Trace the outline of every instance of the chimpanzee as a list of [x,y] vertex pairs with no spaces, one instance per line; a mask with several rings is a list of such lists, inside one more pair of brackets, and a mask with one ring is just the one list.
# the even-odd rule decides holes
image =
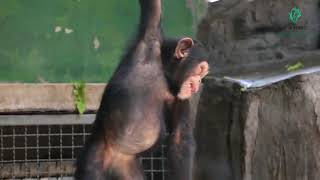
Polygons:
[[201,79],[207,74],[209,69],[204,50],[201,45],[189,38],[184,38],[180,40],[164,40],[161,31],[161,0],[139,0],[141,9],[140,23],[137,36],[123,57],[113,76],[110,80],[104,92],[100,106],[93,127],[93,131],[86,143],[76,165],[75,180],[144,180],[144,175],[137,156],[151,148],[158,140],[165,128],[165,120],[168,120],[172,128],[171,133],[170,148],[172,164],[172,179],[179,180],[187,180],[191,179],[192,158],[194,149],[192,133],[193,123],[189,121],[191,113],[189,99],[199,88]]

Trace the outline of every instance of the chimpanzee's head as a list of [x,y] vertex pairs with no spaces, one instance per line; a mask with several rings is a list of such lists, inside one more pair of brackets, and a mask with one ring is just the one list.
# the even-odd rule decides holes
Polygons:
[[207,75],[209,71],[208,54],[204,47],[201,43],[194,40],[190,38],[183,38],[179,40],[174,40],[170,39],[163,42],[162,49],[162,58],[165,75],[170,87],[171,92],[180,99],[187,99],[191,97],[195,93],[198,91],[201,83],[201,79]]

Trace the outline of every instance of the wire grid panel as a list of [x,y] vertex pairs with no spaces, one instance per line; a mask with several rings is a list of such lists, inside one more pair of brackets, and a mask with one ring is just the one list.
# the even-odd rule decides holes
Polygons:
[[[0,126],[0,179],[71,179],[74,172],[74,162],[87,138],[90,134],[91,129],[91,125],[85,124],[69,125],[65,124],[63,125],[34,125]],[[161,148],[154,152],[146,153],[140,160],[142,164],[148,180],[165,180],[167,175],[166,164],[166,146],[161,144]]]

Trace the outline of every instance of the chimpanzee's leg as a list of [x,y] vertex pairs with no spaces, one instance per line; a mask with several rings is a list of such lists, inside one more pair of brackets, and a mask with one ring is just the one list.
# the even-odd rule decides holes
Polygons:
[[124,159],[120,158],[120,159],[115,158],[115,164],[114,164],[106,168],[108,169],[105,176],[107,180],[142,180],[146,179],[144,177],[143,170],[137,157],[138,156],[131,156],[130,159]]
[[88,140],[85,147],[83,148],[81,153],[77,159],[76,163],[76,167],[75,176],[74,175],[75,180],[104,180],[105,178],[105,173],[103,165],[104,158],[103,157],[104,151],[104,147],[103,143],[101,143],[95,140],[91,140],[95,138],[93,137],[92,137],[88,139]]
[[170,174],[169,179],[174,180],[191,180],[193,175],[192,170],[193,172],[193,163],[196,146],[195,148],[195,141],[193,135],[194,128],[195,124],[196,108],[198,99],[198,97],[192,97],[197,100],[189,100],[191,99],[183,100],[177,100],[174,105],[173,110],[173,118],[172,116],[173,124],[173,130],[170,135],[169,144],[169,163],[170,167],[169,168]]
[[89,141],[93,139],[89,139],[88,146],[88,148],[84,148],[84,150],[79,158],[78,158],[76,171],[75,176],[75,180],[144,180],[143,170],[138,160],[138,156],[134,154],[130,154],[130,155],[116,151],[110,146],[105,145],[103,141]]

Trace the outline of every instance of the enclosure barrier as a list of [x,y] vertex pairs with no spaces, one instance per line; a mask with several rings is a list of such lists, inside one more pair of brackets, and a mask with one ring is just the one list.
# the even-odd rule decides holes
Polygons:
[[[91,131],[91,125],[95,117],[93,113],[82,115],[72,114],[66,112],[74,112],[74,107],[65,106],[65,108],[58,111],[50,111],[50,106],[47,106],[45,111],[37,111],[43,108],[31,103],[23,103],[31,100],[32,96],[20,97],[16,96],[9,99],[6,93],[10,85],[0,86],[0,179],[71,179],[74,172],[74,163],[82,147]],[[148,180],[165,180],[167,174],[166,145],[162,144],[156,151],[145,153],[140,159]],[[46,92],[50,92],[57,95],[60,87],[72,90],[72,85],[43,85],[19,85],[20,88],[27,88],[26,92],[31,91],[35,91],[41,94]],[[48,102],[43,102],[43,100],[47,101],[47,97],[42,97],[36,96],[39,104],[51,104]],[[18,112],[14,112],[14,109],[7,108],[12,106],[11,102],[16,103],[16,107],[24,107]],[[99,97],[94,101],[88,99],[88,106],[95,107],[92,103],[99,103]],[[17,95],[19,89],[11,89],[11,96]],[[92,89],[98,88],[97,92],[101,94],[103,86],[96,86]],[[67,91],[61,91],[67,96],[72,95]],[[93,88],[89,84],[87,88]],[[95,111],[92,107],[91,111]]]

